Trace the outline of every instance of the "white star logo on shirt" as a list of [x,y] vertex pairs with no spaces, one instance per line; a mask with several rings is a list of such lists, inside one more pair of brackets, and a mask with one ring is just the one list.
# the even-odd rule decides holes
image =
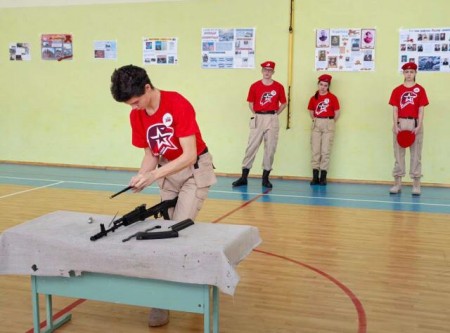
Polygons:
[[[165,154],[164,153],[168,148],[172,148],[172,144],[170,140],[169,140],[172,135],[171,133],[163,133],[161,132],[159,127],[157,127],[156,130],[156,135],[151,137],[150,138],[150,139],[155,141],[161,154]],[[163,149],[160,148],[163,147]]]
[[324,101],[319,103],[316,109],[316,115],[318,115],[322,113],[327,112],[327,107],[328,109],[329,104],[328,100],[324,100]]
[[409,104],[414,105],[414,100],[417,96],[418,95],[413,92],[409,91],[403,94],[401,98],[401,102],[400,105],[402,109]]

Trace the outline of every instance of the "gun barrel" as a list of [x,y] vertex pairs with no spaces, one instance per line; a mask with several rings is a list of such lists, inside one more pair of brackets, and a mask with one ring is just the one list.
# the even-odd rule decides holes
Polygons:
[[100,224],[100,229],[102,230],[98,233],[90,237],[90,240],[93,241],[94,241],[104,236],[106,236],[107,233],[105,228],[104,225],[105,224]]
[[104,233],[99,233],[97,234],[96,234],[90,237],[91,242],[92,241],[96,241],[96,240],[101,238],[106,235],[102,234]]

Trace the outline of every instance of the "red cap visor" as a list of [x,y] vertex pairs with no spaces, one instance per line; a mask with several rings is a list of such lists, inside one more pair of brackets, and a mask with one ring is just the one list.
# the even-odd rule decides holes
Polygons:
[[400,146],[404,148],[410,147],[414,142],[416,137],[414,133],[413,132],[408,130],[406,130],[398,132],[397,137],[397,141]]

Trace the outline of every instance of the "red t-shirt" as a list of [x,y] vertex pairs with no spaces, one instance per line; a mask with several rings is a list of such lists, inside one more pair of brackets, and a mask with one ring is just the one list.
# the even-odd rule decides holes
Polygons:
[[173,160],[182,154],[182,149],[178,138],[195,135],[198,155],[206,149],[206,145],[202,138],[201,133],[195,118],[195,112],[193,107],[190,102],[177,92],[160,91],[160,104],[158,110],[151,116],[147,114],[145,110],[133,109],[130,114],[130,121],[132,129],[132,144],[137,147],[142,148],[150,147],[154,156],[163,156],[169,160]]
[[402,84],[393,90],[389,101],[389,104],[398,108],[398,117],[404,118],[409,117],[418,118],[419,112],[419,108],[423,106],[427,106],[429,103],[425,89],[421,86],[418,83],[411,87],[406,87]]
[[327,94],[323,95],[318,94],[317,100],[314,95],[310,99],[308,106],[308,110],[314,111],[314,117],[320,118],[323,117],[335,117],[335,112],[340,110],[340,105],[337,97],[333,93],[328,92]]
[[255,112],[277,111],[280,105],[286,103],[286,97],[284,88],[278,81],[274,81],[269,85],[264,85],[261,79],[251,85],[248,94],[247,101],[253,104],[253,108]]

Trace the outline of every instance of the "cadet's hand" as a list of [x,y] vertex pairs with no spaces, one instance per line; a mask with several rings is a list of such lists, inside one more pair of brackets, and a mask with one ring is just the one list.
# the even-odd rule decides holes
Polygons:
[[138,174],[132,178],[129,184],[131,186],[133,186],[133,192],[137,193],[138,192],[142,191],[145,187],[150,186],[155,180],[154,176],[152,172],[148,172],[143,174]]

